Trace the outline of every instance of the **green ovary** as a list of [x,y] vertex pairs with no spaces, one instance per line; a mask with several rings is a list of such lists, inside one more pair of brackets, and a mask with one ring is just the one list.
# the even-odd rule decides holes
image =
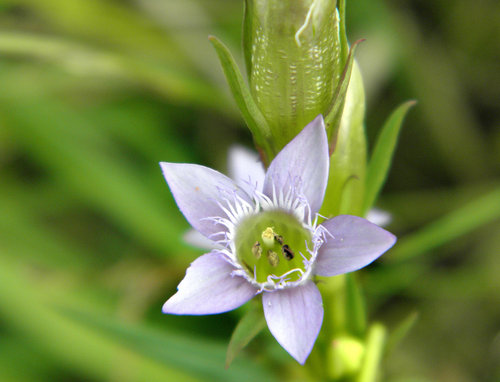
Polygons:
[[[303,255],[308,261],[311,256],[306,248],[306,241],[308,248],[312,248],[311,239],[311,233],[299,222],[295,216],[283,211],[276,210],[263,212],[247,218],[241,222],[236,233],[236,238],[235,242],[237,258],[253,278],[255,268],[256,272],[256,281],[260,283],[266,282],[269,275],[281,276],[293,269],[301,269],[305,271]],[[299,280],[301,273],[297,270],[286,277],[291,281]]]

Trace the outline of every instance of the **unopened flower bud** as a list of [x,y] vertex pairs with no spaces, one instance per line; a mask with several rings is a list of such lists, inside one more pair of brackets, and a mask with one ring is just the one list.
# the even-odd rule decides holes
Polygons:
[[344,336],[334,339],[332,342],[329,349],[329,369],[328,371],[330,376],[335,379],[345,377],[353,374],[359,370],[364,353],[364,344],[359,339],[348,336]]
[[340,22],[335,0],[246,0],[246,8],[244,26],[244,49],[251,94],[269,125],[275,146],[278,150],[291,140],[302,128],[319,114],[326,114],[329,110],[344,63],[341,57]]

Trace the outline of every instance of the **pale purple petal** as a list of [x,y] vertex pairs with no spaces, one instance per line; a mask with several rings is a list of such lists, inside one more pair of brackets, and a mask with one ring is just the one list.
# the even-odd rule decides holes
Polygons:
[[188,229],[183,236],[183,238],[186,243],[198,248],[208,250],[217,249],[221,249],[224,247],[221,245],[219,245],[202,234],[200,232],[193,229]]
[[241,276],[233,276],[231,275],[235,268],[223,258],[222,254],[215,252],[203,255],[195,260],[187,270],[184,278],[178,286],[178,290],[176,294],[169,299],[163,306],[162,313],[195,315],[214,314],[229,311],[239,307],[250,299],[256,294],[257,290]]
[[326,234],[327,241],[323,244],[319,250],[316,262],[316,274],[323,276],[332,276],[357,270],[369,264],[393,246],[396,241],[396,237],[392,234],[365,219],[359,217],[347,215],[339,215],[322,223],[322,226],[327,229],[330,235]]
[[264,194],[272,197],[273,191],[273,183],[277,192],[282,191],[286,194],[290,188],[295,188],[296,194],[300,194],[304,195],[309,203],[313,215],[318,211],[322,204],[326,188],[329,168],[329,160],[327,136],[324,124],[323,118],[320,114],[315,120],[310,123],[290,142],[284,147],[271,163],[266,175],[264,186]]
[[265,317],[270,331],[282,347],[300,363],[304,364],[313,347],[320,330],[323,318],[323,310],[321,294],[316,286],[313,282],[309,282],[301,286],[272,292],[265,292],[263,295],[263,305]]
[[377,208],[371,208],[366,215],[366,219],[375,224],[381,227],[384,227],[390,224],[392,220],[392,217],[390,213],[384,210]]
[[232,146],[229,152],[228,165],[229,176],[251,196],[255,190],[262,191],[264,183],[265,173],[264,167],[257,154],[254,152],[242,146]]
[[210,237],[210,235],[226,230],[225,227],[207,218],[216,217],[226,217],[226,215],[218,203],[222,203],[225,206],[228,200],[232,202],[237,195],[250,203],[250,197],[228,177],[214,170],[203,166],[191,164],[161,162],[160,164],[164,175],[176,202],[181,211],[192,226],[206,236],[215,239],[213,240],[221,239],[221,237]]

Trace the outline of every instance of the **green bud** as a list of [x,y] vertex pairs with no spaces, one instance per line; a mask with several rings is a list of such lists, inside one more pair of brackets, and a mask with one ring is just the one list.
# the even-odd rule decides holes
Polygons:
[[328,350],[328,373],[331,378],[337,379],[350,376],[354,374],[359,370],[365,351],[364,344],[359,339],[349,336],[341,336],[332,341]]
[[266,120],[270,130],[273,142],[274,155],[319,114],[326,114],[330,111],[332,102],[345,62],[345,45],[341,39],[343,32],[335,0],[246,0],[244,27],[244,47],[248,78],[252,97]]

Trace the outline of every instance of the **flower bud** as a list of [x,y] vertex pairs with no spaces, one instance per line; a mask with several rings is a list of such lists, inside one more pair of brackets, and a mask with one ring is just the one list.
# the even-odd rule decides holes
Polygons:
[[340,32],[340,22],[335,0],[246,0],[246,4],[243,37],[246,64],[251,94],[261,112],[268,123],[276,150],[280,149],[298,134],[302,128],[319,114],[326,114],[329,110],[344,64]]
[[365,350],[364,345],[359,339],[349,336],[342,336],[333,340],[328,350],[328,355],[329,359],[328,366],[328,370],[329,376],[336,379],[341,378],[355,374],[359,370]]

